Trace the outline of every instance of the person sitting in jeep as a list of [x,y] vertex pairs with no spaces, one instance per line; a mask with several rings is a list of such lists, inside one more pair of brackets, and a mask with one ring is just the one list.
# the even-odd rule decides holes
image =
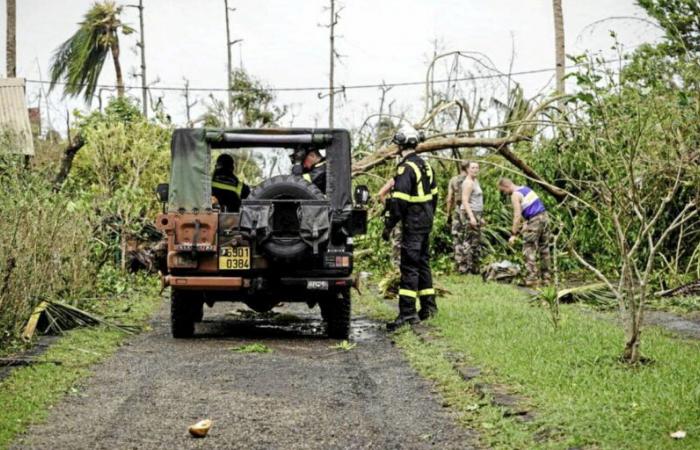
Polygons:
[[231,155],[224,153],[217,158],[212,180],[212,194],[217,200],[222,212],[239,212],[242,200],[248,197],[250,193],[250,188],[236,177],[234,173],[235,166],[234,161]]
[[319,150],[315,148],[309,148],[300,150],[300,157],[298,158],[301,162],[294,166],[292,170],[292,174],[300,176],[307,181],[313,184],[317,187],[324,193],[326,193],[326,160],[321,154]]

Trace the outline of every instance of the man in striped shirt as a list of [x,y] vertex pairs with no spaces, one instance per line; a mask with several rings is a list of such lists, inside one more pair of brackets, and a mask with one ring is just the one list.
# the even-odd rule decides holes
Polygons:
[[[524,238],[523,250],[527,274],[525,280],[525,286],[536,287],[541,281],[545,284],[551,283],[550,266],[550,252],[549,248],[550,240],[549,221],[547,212],[542,201],[534,191],[527,186],[517,186],[510,179],[502,178],[499,182],[499,190],[503,193],[510,195],[513,208],[513,219],[511,236],[509,240],[510,245],[514,244],[519,234]],[[524,225],[520,226],[523,219],[525,221]],[[539,258],[539,268],[537,263]]]

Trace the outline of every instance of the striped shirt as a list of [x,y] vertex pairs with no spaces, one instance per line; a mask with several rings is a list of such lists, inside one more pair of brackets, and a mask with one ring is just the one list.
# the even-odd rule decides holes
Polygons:
[[522,216],[527,220],[528,220],[546,211],[544,204],[537,194],[530,188],[526,186],[521,186],[516,191],[522,195],[522,200],[521,204],[522,208]]

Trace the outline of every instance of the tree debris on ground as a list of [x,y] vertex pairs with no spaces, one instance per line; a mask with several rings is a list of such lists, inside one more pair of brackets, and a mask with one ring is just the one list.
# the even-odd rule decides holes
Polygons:
[[22,334],[22,338],[27,341],[31,340],[38,329],[41,334],[62,334],[66,331],[74,328],[101,325],[117,329],[125,333],[132,334],[138,331],[138,327],[134,326],[118,324],[108,321],[100,317],[68,304],[56,301],[42,301],[33,311],[26,325]]

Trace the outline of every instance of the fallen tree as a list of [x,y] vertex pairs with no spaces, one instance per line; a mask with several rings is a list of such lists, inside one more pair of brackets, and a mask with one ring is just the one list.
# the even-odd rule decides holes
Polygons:
[[[473,136],[476,132],[484,130],[460,130],[449,133],[453,136],[447,136],[440,134],[430,137],[415,148],[415,153],[426,153],[457,148],[489,148],[494,150],[528,177],[536,182],[547,192],[559,201],[563,200],[567,194],[546,181],[531,167],[511,150],[511,146],[518,143],[532,140],[538,122],[536,118],[554,102],[562,98],[556,97],[544,102],[537,107],[530,110],[522,120],[518,120],[492,128],[501,130],[510,128],[510,132],[500,137],[483,137]],[[389,144],[353,163],[352,170],[353,177],[362,174],[395,158],[399,153],[399,147],[393,144]],[[459,104],[455,102],[448,102],[439,105],[426,115],[421,121],[414,125],[417,129],[421,129],[437,115]]]

